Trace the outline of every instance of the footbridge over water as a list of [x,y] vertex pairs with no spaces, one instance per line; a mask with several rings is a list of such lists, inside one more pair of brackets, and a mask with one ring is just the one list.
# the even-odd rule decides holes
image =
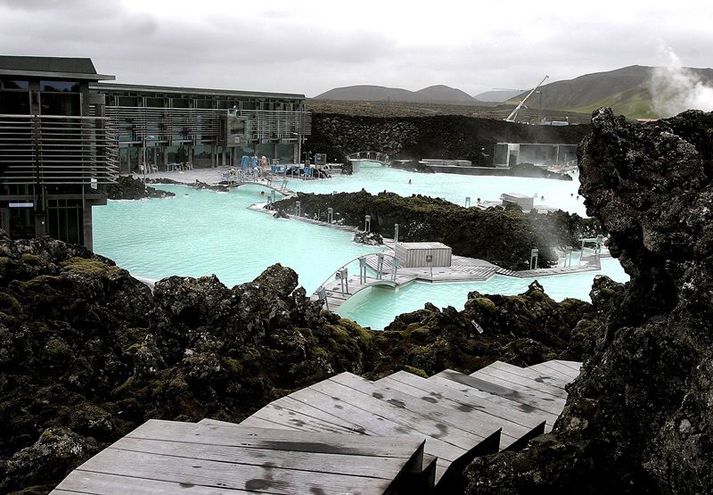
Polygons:
[[366,161],[377,162],[383,165],[388,165],[390,161],[388,154],[382,152],[374,151],[361,151],[352,153],[347,156],[347,160],[351,162],[360,161]]
[[[224,173],[222,178],[224,182],[227,182],[229,188],[245,185],[257,185],[281,194],[286,197],[290,197],[296,195],[295,191],[288,188],[288,180],[284,177],[277,177],[274,181],[272,176],[263,176],[252,174],[247,174],[241,171],[234,173],[228,172]],[[275,201],[274,195],[270,200]]]
[[[398,260],[394,255],[386,253],[374,253],[354,258],[340,267],[315,291],[315,296],[325,302],[327,310],[334,311],[348,299],[364,289],[377,286],[393,288],[397,288],[411,282],[417,278],[415,275],[399,272],[400,265]],[[359,270],[359,277],[350,278],[350,270]]]

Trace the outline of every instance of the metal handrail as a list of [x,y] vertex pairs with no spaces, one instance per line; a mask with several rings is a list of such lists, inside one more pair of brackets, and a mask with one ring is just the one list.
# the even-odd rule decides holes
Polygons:
[[390,258],[395,261],[394,266],[398,269],[398,259],[396,256],[383,252],[378,253],[371,253],[366,255],[362,255],[354,258],[347,262],[342,265],[336,270],[319,285],[316,293],[336,275],[340,271],[347,267],[351,264],[364,258],[382,255],[382,256]]

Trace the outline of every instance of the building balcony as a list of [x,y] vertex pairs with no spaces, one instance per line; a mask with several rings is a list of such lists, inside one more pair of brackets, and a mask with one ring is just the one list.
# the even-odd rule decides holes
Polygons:
[[95,186],[115,182],[118,175],[118,143],[114,125],[108,117],[91,117],[0,114],[0,181],[7,184],[57,185],[68,184]]

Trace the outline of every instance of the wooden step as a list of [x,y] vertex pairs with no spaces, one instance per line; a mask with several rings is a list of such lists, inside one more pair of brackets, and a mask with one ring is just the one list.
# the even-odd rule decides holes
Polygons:
[[355,492],[380,494],[396,491],[403,480],[411,481],[408,473],[421,473],[424,464],[422,440],[405,436],[387,439],[348,435],[253,428],[236,425],[186,423],[150,420],[77,468],[52,493],[81,493],[101,495],[126,494],[169,494],[262,493],[285,494],[303,493],[346,494]]
[[421,396],[414,396],[400,389],[400,382],[395,386],[385,383],[375,383],[350,373],[343,373],[332,377],[333,380],[364,394],[366,394],[401,410],[410,411],[423,417],[436,419],[448,428],[458,428],[473,434],[482,439],[488,437],[497,430],[502,429],[501,441],[507,446],[529,432],[529,429],[515,423],[498,418],[477,409],[466,412],[458,409],[456,405],[446,403],[440,404],[429,401],[423,400]]
[[[555,376],[555,374],[536,370],[529,368],[524,368],[500,361],[496,361],[478,371],[489,370],[496,370],[507,373],[510,373],[542,382],[547,384],[564,390],[569,381],[559,376]],[[474,376],[473,372],[470,376]]]
[[556,416],[560,414],[564,406],[564,400],[547,395],[543,398],[542,394],[535,393],[523,387],[516,389],[497,383],[490,379],[486,380],[478,377],[473,377],[451,370],[445,370],[429,378],[429,380],[443,380],[439,382],[460,390],[459,385],[465,385],[486,392],[503,397],[522,404],[520,409],[525,410],[535,409],[548,412]]
[[567,393],[564,389],[547,384],[543,382],[534,380],[534,379],[494,368],[484,368],[471,374],[470,376],[480,378],[515,390],[534,393],[546,397],[550,396],[557,399],[566,400]]
[[447,461],[452,461],[466,454],[467,450],[438,438],[432,437],[415,431],[401,423],[377,413],[365,407],[364,403],[357,400],[355,405],[354,397],[340,397],[333,394],[341,392],[341,390],[330,390],[329,384],[323,384],[320,392],[310,387],[293,393],[289,397],[303,403],[330,413],[335,417],[335,423],[343,422],[345,424],[358,423],[365,435],[376,436],[394,436],[410,434],[426,440],[424,452]]
[[[318,419],[331,429],[339,426],[354,435],[383,436],[404,435],[425,439],[424,453],[437,458],[435,462],[435,482],[441,482],[453,463],[473,458],[477,454],[497,452],[500,439],[500,429],[497,425],[486,435],[478,435],[457,425],[445,422],[438,416],[424,416],[422,411],[414,411],[400,406],[400,399],[410,400],[410,396],[393,397],[383,400],[371,395],[371,391],[361,391],[349,386],[357,384],[365,386],[372,383],[347,373],[302,389],[272,403],[280,408],[277,412],[274,407],[267,406],[240,424],[251,425],[255,421],[271,421],[275,426],[290,429],[313,430],[316,424],[313,420]],[[431,409],[428,413],[446,414],[448,409],[435,411]]]
[[400,390],[415,396],[420,396],[422,400],[437,401],[441,403],[448,403],[464,412],[479,410],[508,423],[515,423],[529,431],[539,434],[544,427],[545,421],[557,419],[554,415],[540,411],[525,411],[521,409],[522,404],[505,398],[466,387],[470,390],[463,391],[445,386],[435,380],[429,380],[404,371],[399,371],[376,382],[399,384]]
[[432,416],[446,417],[455,424],[466,425],[469,430],[475,433],[489,432],[493,429],[502,428],[501,443],[501,449],[507,448],[525,436],[529,438],[533,436],[532,429],[541,428],[543,421],[539,421],[530,427],[522,425],[508,418],[504,418],[505,414],[495,415],[477,405],[466,404],[452,400],[440,394],[432,395],[434,384],[425,379],[412,375],[417,379],[433,386],[426,390],[412,385],[389,377],[384,378],[374,383],[379,393],[384,395],[384,400],[389,397],[408,395],[409,399],[404,401],[408,409],[414,407]]
[[553,360],[552,361],[548,361],[528,367],[537,371],[545,372],[549,372],[557,375],[568,381],[569,384],[579,376],[579,368],[575,369],[574,365],[565,365],[557,361]]

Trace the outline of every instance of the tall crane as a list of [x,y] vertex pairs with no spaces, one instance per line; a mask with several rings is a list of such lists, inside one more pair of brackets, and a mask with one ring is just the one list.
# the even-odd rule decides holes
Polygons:
[[529,99],[531,95],[535,93],[540,87],[550,76],[546,75],[545,76],[536,87],[531,90],[527,95],[516,107],[509,115],[504,121],[511,122],[515,122],[515,120],[519,111],[527,100]]

